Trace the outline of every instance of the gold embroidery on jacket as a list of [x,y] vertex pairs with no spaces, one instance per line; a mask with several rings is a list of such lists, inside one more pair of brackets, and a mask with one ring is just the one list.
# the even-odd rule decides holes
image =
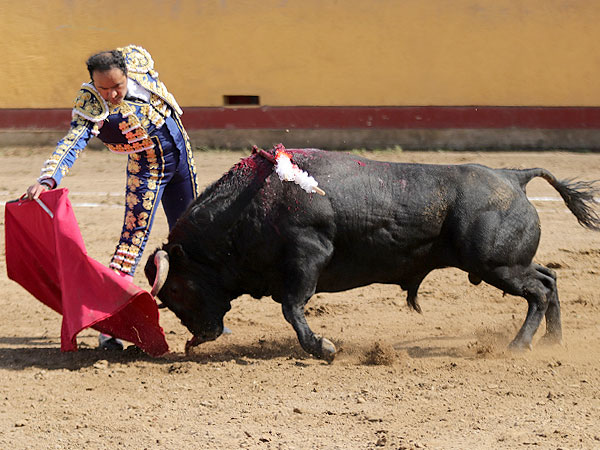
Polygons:
[[165,85],[158,78],[159,74],[154,68],[154,62],[148,51],[139,46],[131,45],[117,49],[123,54],[127,65],[128,73],[128,77],[134,80],[150,92],[155,94],[165,101],[178,115],[182,115],[183,112],[176,101],[173,95],[167,90]]
[[76,99],[75,100],[72,112],[73,117],[80,116],[87,120],[94,122],[101,122],[109,115],[109,107],[106,101],[100,95],[92,84],[84,83],[81,88]]
[[152,149],[155,145],[151,139],[147,138],[132,144],[114,144],[104,143],[111,151],[118,153],[127,153],[131,154],[139,152],[146,150]]
[[[67,165],[62,163],[64,159],[68,154],[69,152],[87,130],[89,123],[88,121],[80,117],[76,117],[74,120],[75,124],[71,126],[66,136],[62,139],[60,144],[56,148],[51,157],[44,164],[41,170],[40,178],[47,178],[52,177],[59,169],[63,177],[68,173],[69,169]],[[83,149],[77,149],[75,156],[77,158]]]
[[122,102],[118,105],[110,105],[110,114],[116,114],[120,113],[123,119],[118,125],[121,132],[127,139],[128,143],[104,143],[111,151],[119,153],[134,153],[152,149],[155,145],[150,138],[147,129],[153,123],[157,129],[161,127],[165,124],[165,118],[170,116],[171,110],[163,100],[152,94],[153,102],[151,99],[151,104],[144,104],[139,107],[139,116],[136,112],[135,105],[127,102]]

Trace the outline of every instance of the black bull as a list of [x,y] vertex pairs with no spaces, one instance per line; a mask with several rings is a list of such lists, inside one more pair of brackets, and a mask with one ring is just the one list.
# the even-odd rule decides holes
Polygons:
[[561,342],[562,335],[560,307],[554,271],[532,261],[539,245],[540,225],[536,210],[526,197],[525,186],[532,178],[541,177],[553,186],[582,225],[591,229],[600,230],[600,219],[594,205],[594,195],[598,195],[597,181],[559,181],[545,169],[493,169],[479,165],[433,165],[378,162],[348,154],[307,149],[288,150],[296,164],[316,179],[327,196],[309,194],[292,182],[280,181],[271,162],[258,154],[243,159],[203,192],[176,224],[164,246],[148,259],[144,272],[161,300],[194,335],[185,348],[217,338],[223,331],[223,320],[232,300],[245,293],[257,298],[269,295],[282,306],[284,317],[293,327],[304,350],[317,357],[332,361],[336,350],[328,339],[315,335],[307,323],[303,308],[315,292],[335,292],[375,283],[397,284],[407,291],[407,305],[420,312],[417,294],[421,281],[434,269],[456,267],[468,273],[469,280],[475,284],[484,281],[506,293],[525,298],[529,308],[524,323],[511,344],[515,349],[530,348],[533,336],[545,315],[546,331],[543,340],[549,343]]

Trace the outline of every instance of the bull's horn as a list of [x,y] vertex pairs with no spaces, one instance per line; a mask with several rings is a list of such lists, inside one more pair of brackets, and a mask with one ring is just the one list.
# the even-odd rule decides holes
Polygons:
[[169,267],[169,257],[167,252],[163,250],[160,250],[156,252],[154,259],[154,263],[156,267],[156,274],[151,293],[152,296],[155,297],[164,285],[168,275]]

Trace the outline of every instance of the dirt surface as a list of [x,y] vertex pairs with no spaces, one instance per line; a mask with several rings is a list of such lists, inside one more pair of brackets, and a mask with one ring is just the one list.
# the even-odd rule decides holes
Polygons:
[[[4,257],[0,262],[0,306],[4,314],[0,323],[0,447],[14,449],[47,448],[78,449],[206,448],[325,449],[465,449],[555,449],[600,448],[600,234],[582,229],[548,183],[538,179],[530,182],[528,192],[540,214],[543,237],[535,260],[556,270],[563,314],[564,344],[555,348],[535,345],[544,332],[544,324],[535,336],[533,351],[514,354],[505,349],[525,317],[526,302],[487,285],[471,286],[465,273],[450,269],[430,273],[420,289],[421,316],[407,308],[404,293],[397,286],[373,285],[341,293],[316,295],[308,304],[308,319],[315,331],[329,337],[340,351],[332,365],[307,356],[301,349],[290,326],[285,321],[277,304],[268,298],[257,300],[244,296],[235,301],[224,322],[234,333],[197,348],[191,356],[182,352],[189,334],[169,310],[161,310],[161,319],[172,353],[154,360],[131,347],[123,352],[97,351],[97,332],[89,329],[79,334],[79,352],[60,353],[60,317],[7,278]],[[65,181],[90,256],[107,264],[121,229],[125,158],[105,151],[85,151]],[[545,167],[561,178],[600,179],[600,154],[552,152],[479,153],[439,152],[363,152],[364,156],[388,161],[450,163],[476,162],[495,167]],[[0,190],[4,201],[17,198],[36,177],[51,148],[29,150],[5,148],[0,149]],[[200,185],[211,183],[248,152],[214,152],[197,152]],[[167,236],[166,221],[161,211],[147,249],[156,248]],[[149,290],[141,269],[134,282]]]

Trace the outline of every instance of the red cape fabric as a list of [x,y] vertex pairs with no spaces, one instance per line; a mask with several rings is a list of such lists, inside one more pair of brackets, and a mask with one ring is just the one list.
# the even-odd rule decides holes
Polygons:
[[154,298],[147,292],[88,256],[66,189],[62,188],[43,193],[40,197],[41,204],[35,201],[21,200],[7,203],[5,207],[5,250],[8,277],[18,283],[39,300],[63,316],[61,335],[61,351],[77,351],[76,335],[82,330],[89,327],[133,343],[151,356],[160,356],[169,350],[163,331],[159,324],[159,314]]

